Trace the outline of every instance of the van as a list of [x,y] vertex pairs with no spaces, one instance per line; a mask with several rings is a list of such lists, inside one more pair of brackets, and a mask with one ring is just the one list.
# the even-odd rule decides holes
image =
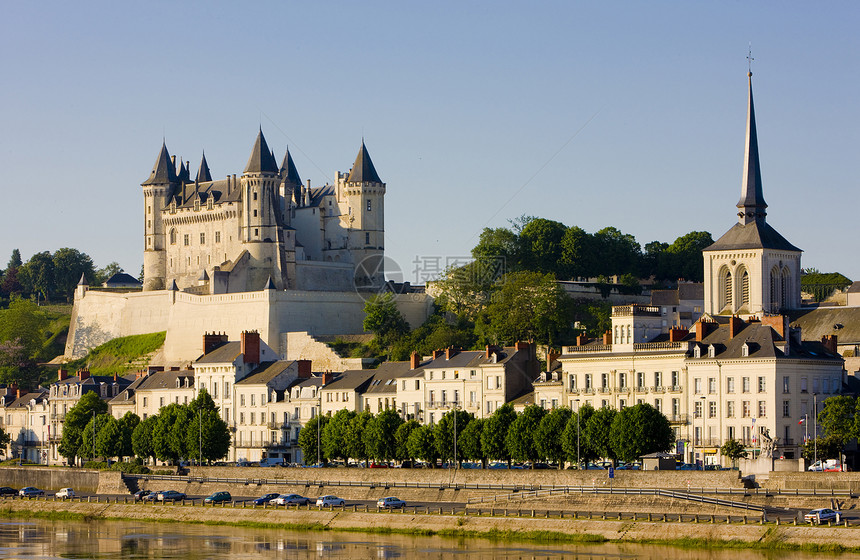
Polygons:
[[284,465],[284,458],[265,458],[260,461],[259,466],[262,467],[274,467],[278,466],[283,467]]

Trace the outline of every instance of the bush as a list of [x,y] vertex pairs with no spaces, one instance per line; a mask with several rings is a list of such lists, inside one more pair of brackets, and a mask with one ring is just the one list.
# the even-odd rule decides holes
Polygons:
[[[16,457],[15,459],[8,459],[2,462],[0,462],[0,466],[19,466],[19,461]],[[24,460],[20,464],[22,466],[40,466],[39,464]]]
[[88,461],[83,464],[83,468],[86,469],[103,470],[107,470],[109,467],[107,463],[102,461]]

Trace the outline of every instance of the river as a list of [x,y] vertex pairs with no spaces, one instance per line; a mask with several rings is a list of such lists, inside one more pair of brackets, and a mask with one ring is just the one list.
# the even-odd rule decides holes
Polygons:
[[32,521],[9,520],[0,524],[0,559],[46,560],[68,558],[111,559],[215,559],[219,560],[257,558],[300,559],[451,559],[465,560],[492,559],[553,559],[568,558],[604,560],[622,559],[699,560],[795,560],[859,559],[860,555],[750,550],[704,550],[651,545],[615,544],[583,545],[500,542],[483,539],[389,535],[373,535],[339,532],[302,532],[195,525],[102,521],[81,522],[36,520]]

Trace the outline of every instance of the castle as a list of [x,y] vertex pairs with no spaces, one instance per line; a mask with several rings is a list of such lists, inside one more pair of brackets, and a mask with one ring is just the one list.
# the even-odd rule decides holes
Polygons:
[[304,186],[288,149],[279,167],[260,129],[244,172],[213,181],[204,153],[196,177],[192,180],[188,163],[180,161],[179,168],[164,143],[150,175],[142,184],[145,208],[144,291],[162,290],[176,285],[177,289],[200,293],[219,294],[262,290],[271,281],[275,289],[289,289],[334,291],[383,285],[384,279],[381,263],[384,251],[384,198],[386,186],[379,178],[363,140],[350,173],[336,173],[335,184],[312,188],[309,181]]
[[[177,162],[163,144],[149,177],[142,183],[145,221],[143,291],[102,290],[81,284],[77,287],[65,358],[75,358],[116,337],[164,331],[168,332],[159,360],[173,365],[196,359],[201,353],[200,341],[205,332],[217,331],[236,339],[245,331],[254,331],[283,358],[290,355],[287,333],[304,331],[312,335],[342,335],[363,333],[364,305],[367,297],[384,288],[384,200],[385,190],[363,140],[354,164],[348,173],[337,172],[334,183],[318,187],[303,183],[288,150],[279,166],[260,129],[243,173],[213,181],[205,155],[193,181],[187,162]],[[432,311],[432,298],[422,293],[396,294],[397,307],[412,326],[420,326]]]

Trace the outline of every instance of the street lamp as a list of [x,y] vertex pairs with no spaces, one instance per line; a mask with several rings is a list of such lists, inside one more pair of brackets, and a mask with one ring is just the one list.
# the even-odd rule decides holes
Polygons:
[[814,425],[814,465],[818,461],[817,456],[817,393],[813,393],[814,401],[813,421]]
[[322,400],[322,394],[320,390],[318,395],[319,399],[318,414],[316,419],[317,429],[317,465],[321,465],[321,446],[320,425],[322,413],[321,414]]
[[577,470],[580,470],[581,466],[580,449],[580,399],[576,398],[575,401],[576,405],[577,423]]

